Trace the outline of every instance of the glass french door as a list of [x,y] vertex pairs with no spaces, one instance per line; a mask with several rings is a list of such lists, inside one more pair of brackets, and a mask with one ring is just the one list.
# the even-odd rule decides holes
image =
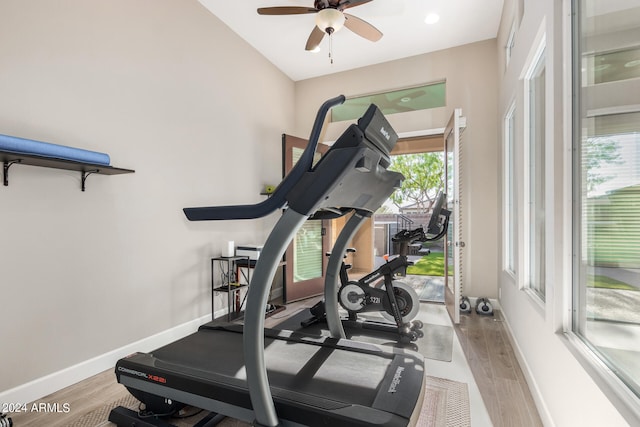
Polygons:
[[[323,294],[327,259],[325,253],[330,250],[328,229],[331,221],[309,220],[301,228],[285,253],[285,259],[287,264],[285,285],[283,298],[285,303]],[[298,160],[308,143],[307,140],[283,134],[284,174],[288,173]],[[325,144],[318,144],[314,164],[328,148]]]
[[462,115],[461,109],[455,109],[453,114],[445,130],[445,169],[447,201],[446,199],[447,209],[451,211],[449,226],[447,232],[445,248],[445,303],[451,319],[456,324],[460,322],[459,306],[462,290],[462,260],[465,243],[461,240],[462,232],[461,202],[462,188],[460,169],[462,160],[461,153],[461,134],[465,124],[465,119]]

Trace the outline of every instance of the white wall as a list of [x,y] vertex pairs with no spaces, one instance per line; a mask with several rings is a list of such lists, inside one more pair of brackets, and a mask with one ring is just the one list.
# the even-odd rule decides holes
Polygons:
[[[525,230],[521,212],[517,217],[517,278],[503,271],[502,260],[499,265],[499,278],[501,293],[500,305],[506,318],[516,352],[535,399],[545,426],[623,426],[628,424],[606,394],[588,374],[571,350],[572,345],[562,332],[569,312],[571,293],[571,265],[570,216],[570,183],[566,178],[570,164],[570,117],[566,113],[571,101],[570,90],[565,83],[566,74],[570,69],[570,56],[565,49],[568,35],[568,2],[552,0],[506,0],[497,44],[499,61],[499,103],[497,119],[502,130],[502,121],[511,103],[516,101],[516,180],[518,210],[522,212],[524,208],[524,176],[526,172],[524,161],[524,84],[521,78],[541,27],[546,36],[547,45],[546,80],[547,201],[547,242],[552,242],[546,255],[547,275],[547,289],[546,302],[543,307],[522,288],[524,259],[523,251]],[[504,49],[513,21],[517,29],[513,54],[509,66],[505,65]],[[500,141],[505,137],[500,131]]]
[[218,255],[227,239],[242,243],[263,242],[273,220],[189,223],[182,214],[182,207],[258,202],[263,184],[279,182],[281,173],[281,133],[293,130],[294,83],[237,36],[195,0],[28,1],[3,0],[0,9],[0,133],[110,153],[113,166],[135,169],[135,174],[108,177],[94,174],[87,179],[87,192],[80,192],[80,173],[16,165],[11,167],[8,187],[0,187],[0,297],[2,301],[0,336],[0,393],[210,313],[209,258]]
[[[463,293],[470,296],[497,298],[498,224],[497,214],[498,198],[498,132],[496,119],[497,109],[497,67],[496,40],[492,39],[463,46],[307,80],[296,82],[296,129],[307,129],[318,107],[324,100],[339,94],[351,96],[421,85],[430,82],[446,80],[446,107],[415,112],[394,114],[387,117],[397,132],[404,132],[444,128],[455,108],[462,108],[463,115],[467,117],[467,127],[463,134],[464,144],[463,155],[464,217],[468,219],[464,233],[466,269]],[[335,140],[346,127],[345,123],[329,124],[325,140]]]

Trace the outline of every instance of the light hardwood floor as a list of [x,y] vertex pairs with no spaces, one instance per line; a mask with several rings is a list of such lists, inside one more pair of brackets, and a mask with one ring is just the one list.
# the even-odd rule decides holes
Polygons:
[[509,341],[502,316],[499,310],[495,310],[493,316],[482,316],[475,313],[467,314],[461,314],[461,322],[455,329],[459,340],[481,394],[490,417],[495,427],[542,427],[542,423],[530,392],[526,381]]
[[[538,427],[542,425],[524,377],[509,343],[500,313],[496,311],[494,316],[462,315],[460,325],[455,328],[457,335],[494,426],[499,427]],[[33,413],[11,414],[15,427],[48,426],[52,427],[87,426],[113,427],[111,423],[107,422],[108,410],[105,406],[111,402],[130,402],[129,395],[124,387],[116,383],[113,371],[109,370],[44,398],[38,402],[68,404],[71,411],[55,413]],[[309,300],[291,306],[267,321],[267,326],[277,323],[311,305],[313,301]],[[243,426],[248,424],[227,420],[224,426]],[[190,425],[198,419],[180,421],[178,425]],[[474,425],[472,419],[472,427],[486,427]]]

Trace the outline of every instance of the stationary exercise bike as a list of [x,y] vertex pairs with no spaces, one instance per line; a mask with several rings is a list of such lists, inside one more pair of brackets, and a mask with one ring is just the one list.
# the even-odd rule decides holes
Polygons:
[[[348,313],[348,321],[357,321],[358,314],[368,312],[378,312],[388,320],[393,321],[400,336],[406,340],[414,341],[423,336],[422,328],[424,324],[418,320],[413,320],[419,311],[419,298],[414,289],[398,278],[405,273],[408,266],[413,264],[404,254],[391,259],[387,258],[385,263],[374,271],[356,281],[348,281],[347,270],[344,261],[341,270],[341,286],[338,293],[338,302]],[[408,241],[401,241],[401,245],[406,245]]]
[[[407,266],[413,264],[404,256],[398,256],[385,262],[382,266],[357,281],[350,281],[347,271],[351,268],[351,264],[342,263],[340,270],[340,278],[341,286],[338,293],[338,302],[348,313],[348,318],[342,320],[343,326],[388,332],[398,332],[403,342],[415,341],[423,335],[422,329],[423,323],[418,320],[412,320],[417,314],[419,310],[419,299],[415,291],[408,284],[395,279],[399,273],[406,270]],[[321,301],[309,309],[313,317],[301,322],[302,327],[306,327],[326,319],[325,302]],[[396,324],[370,320],[362,321],[358,320],[358,314],[366,312],[379,312],[382,316]],[[349,248],[346,253],[354,253],[355,249]]]
[[[418,241],[423,242],[439,240],[446,234],[450,212],[442,207],[444,202],[444,193],[439,193],[427,231],[435,236],[429,238],[422,227],[411,230],[401,230],[392,238],[393,242],[399,243],[399,256],[388,260],[380,267],[357,281],[349,280],[347,271],[351,268],[343,259],[339,274],[340,286],[338,293],[338,304],[348,312],[348,319],[342,321],[343,325],[383,331],[397,331],[403,341],[414,341],[423,336],[421,320],[413,320],[419,311],[419,298],[414,289],[398,278],[406,275],[407,266],[414,264],[407,257],[409,245]],[[305,327],[322,320],[326,319],[325,304],[321,301],[310,309],[313,317],[300,323]],[[395,323],[391,324],[372,321],[358,322],[357,315],[365,312],[380,312],[383,317]],[[346,249],[347,254],[356,249]]]

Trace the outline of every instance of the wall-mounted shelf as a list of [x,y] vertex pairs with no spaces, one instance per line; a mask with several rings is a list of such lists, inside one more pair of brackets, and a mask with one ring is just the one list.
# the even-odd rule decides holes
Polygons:
[[88,176],[92,174],[112,175],[134,173],[134,170],[119,168],[110,166],[86,163],[61,159],[47,157],[29,154],[22,154],[4,151],[0,151],[0,159],[3,163],[3,178],[4,186],[8,186],[8,178],[9,168],[15,164],[26,165],[77,171],[81,172],[81,190],[85,192],[85,183]]

